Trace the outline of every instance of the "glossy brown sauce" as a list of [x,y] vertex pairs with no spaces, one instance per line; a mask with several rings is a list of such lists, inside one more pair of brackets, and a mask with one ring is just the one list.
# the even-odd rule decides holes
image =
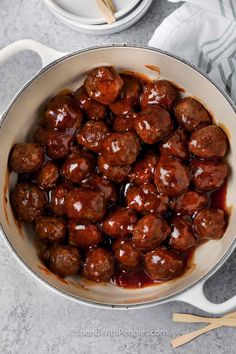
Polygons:
[[10,226],[9,218],[8,215],[7,211],[8,201],[9,180],[10,174],[9,168],[7,168],[5,175],[5,180],[3,194],[3,208],[5,217],[8,224]]
[[47,275],[53,276],[56,279],[60,281],[64,284],[68,285],[69,283],[68,281],[61,277],[57,275],[52,272],[45,266],[40,264],[39,266],[38,264],[38,267],[40,270],[41,271]]
[[127,71],[129,70],[120,72],[120,74],[131,76],[140,80],[141,82],[145,83],[149,83],[153,81],[153,79],[149,77],[149,76],[142,73],[133,71]]
[[[111,279],[110,283],[117,286],[128,289],[132,289],[143,288],[149,286],[162,284],[167,281],[158,281],[154,280],[147,275],[144,270],[140,270],[133,272],[117,269],[115,274]],[[225,183],[220,189],[210,194],[210,207],[217,209],[222,209],[228,212],[226,203],[227,189],[227,183]],[[196,249],[199,245],[193,248],[186,252],[183,256],[185,262],[185,266],[182,273],[177,277],[176,277],[168,282],[173,281],[188,274],[195,269],[194,258],[194,254]],[[64,284],[70,284],[74,286],[88,290],[82,285],[69,280],[67,282],[65,279],[58,276],[49,270],[47,267],[40,264],[38,268],[47,275],[53,276],[56,279],[60,281]],[[132,76],[138,79],[144,83],[149,83],[153,81],[150,77],[144,74],[138,72],[132,71],[122,71],[122,74]],[[6,211],[6,206],[8,202],[7,195],[8,188],[9,182],[9,171],[7,171],[5,184],[4,191],[4,196],[3,200],[4,206],[4,212],[9,225],[9,220]],[[20,235],[23,235],[22,230],[22,225],[14,216],[14,221],[18,227]],[[147,68],[160,74],[160,68],[150,65],[145,65]],[[72,91],[68,89],[64,89],[57,94],[62,95],[69,95]],[[173,86],[180,92],[186,92],[183,88],[172,82]],[[226,128],[219,124],[223,130],[224,130],[228,137],[230,137],[230,135]]]
[[[166,282],[164,281],[158,281],[154,280],[147,275],[144,270],[140,270],[136,272],[131,272],[123,270],[117,270],[111,281],[111,284],[124,288],[129,289],[134,289],[148,287],[146,286],[159,285]],[[221,209],[227,212],[227,216],[229,213],[226,203],[227,199],[227,182],[225,182],[223,186],[219,190],[215,191],[210,194],[210,207],[217,209]],[[203,240],[194,247],[187,251],[184,256],[185,266],[182,272],[178,276],[173,279],[168,281],[169,282],[174,281],[179,278],[183,277],[192,272],[195,268],[194,258],[195,250],[202,244],[207,242],[209,240]]]
[[156,66],[152,65],[145,65],[146,68],[157,73],[159,76],[160,74],[160,68]]

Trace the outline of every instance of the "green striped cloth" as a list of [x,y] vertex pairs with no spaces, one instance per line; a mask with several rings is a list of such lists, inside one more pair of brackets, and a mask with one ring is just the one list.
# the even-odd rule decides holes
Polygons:
[[[149,43],[150,46],[156,47],[173,53],[187,60],[204,71],[222,87],[224,88],[236,104],[236,0],[187,0],[183,5],[166,18],[155,32]],[[177,2],[180,0],[168,0],[173,2]]]

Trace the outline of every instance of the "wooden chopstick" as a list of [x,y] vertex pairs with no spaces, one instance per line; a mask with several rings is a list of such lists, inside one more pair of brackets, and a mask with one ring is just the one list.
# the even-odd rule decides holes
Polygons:
[[236,326],[236,318],[210,318],[198,316],[196,316],[188,314],[181,314],[175,313],[177,314],[173,314],[173,321],[177,322],[196,323],[204,323],[219,324],[223,326]]
[[117,20],[115,18],[113,12],[110,7],[107,6],[103,0],[96,0],[96,1],[98,8],[108,23],[109,24],[111,24]]
[[[215,323],[211,324],[207,325],[209,326],[204,327],[192,332],[188,333],[176,338],[175,339],[171,341],[173,348],[176,348],[185,344],[189,342],[199,336],[212,330],[222,327],[222,325],[218,323]],[[236,318],[236,312],[233,312],[222,317],[225,318]]]

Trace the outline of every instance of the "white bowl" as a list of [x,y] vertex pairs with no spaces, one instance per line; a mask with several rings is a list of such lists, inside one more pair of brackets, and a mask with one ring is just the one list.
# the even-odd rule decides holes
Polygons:
[[125,17],[111,24],[92,25],[79,23],[75,21],[70,20],[55,13],[54,14],[58,19],[58,20],[74,30],[85,33],[97,35],[104,35],[113,34],[124,30],[130,27],[138,21],[148,10],[151,5],[153,0],[143,0],[135,9],[135,10]]
[[[80,1],[72,0],[43,0],[52,12],[73,21],[85,24],[103,24],[107,21],[102,17],[100,12],[96,5],[95,0],[78,0]],[[138,5],[138,3],[144,0],[113,0],[114,5],[117,10],[114,15],[117,20],[127,15],[134,7]]]
[[[169,301],[185,301],[206,311],[216,313],[232,310],[236,305],[236,296],[222,304],[213,304],[206,299],[203,292],[204,281],[210,276],[223,264],[233,251],[236,245],[235,239],[236,221],[236,113],[234,105],[226,94],[221,90],[204,74],[184,61],[168,53],[150,48],[126,46],[107,46],[109,47],[87,49],[63,56],[45,67],[21,89],[2,116],[0,132],[1,165],[0,184],[0,219],[2,234],[12,252],[28,270],[32,274],[44,284],[55,291],[79,302],[109,308],[137,308],[155,305]],[[34,237],[32,230],[25,225],[21,230],[15,221],[9,201],[9,193],[15,182],[14,174],[12,174],[9,183],[7,170],[9,153],[13,144],[17,142],[25,141],[34,130],[39,116],[39,111],[51,97],[64,88],[69,88],[73,90],[81,85],[85,72],[101,65],[113,65],[121,70],[130,70],[156,77],[156,73],[148,69],[146,65],[159,66],[161,77],[174,82],[186,90],[186,94],[198,97],[208,108],[213,113],[216,123],[224,125],[229,133],[230,145],[230,151],[228,155],[228,162],[231,168],[231,174],[228,181],[227,204],[231,209],[228,227],[223,238],[217,241],[210,241],[197,248],[194,258],[194,264],[182,277],[157,285],[135,290],[124,289],[108,284],[97,284],[82,280],[78,275],[63,281],[47,270],[39,258],[33,241]],[[22,50],[29,49],[33,50],[40,54],[44,63],[48,63],[62,54],[31,40],[21,40],[0,51],[0,64],[11,56]]]

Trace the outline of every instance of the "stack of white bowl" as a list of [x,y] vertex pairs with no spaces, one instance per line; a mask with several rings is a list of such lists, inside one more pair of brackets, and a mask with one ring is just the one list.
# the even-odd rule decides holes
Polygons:
[[148,10],[153,0],[113,0],[116,11],[114,14],[116,20],[113,24],[108,24],[100,12],[96,4],[96,0],[44,0],[44,1],[52,13],[64,24],[78,31],[98,35],[112,34],[123,30],[131,26],[139,20]]

